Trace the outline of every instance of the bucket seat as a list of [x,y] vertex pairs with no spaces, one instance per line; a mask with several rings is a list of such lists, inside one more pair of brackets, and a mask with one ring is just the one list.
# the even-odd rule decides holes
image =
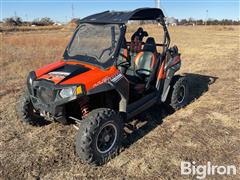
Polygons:
[[137,54],[133,61],[134,67],[133,69],[128,69],[128,72],[127,70],[126,75],[128,79],[135,89],[137,88],[137,90],[140,94],[143,90],[144,91],[145,86],[148,81],[153,81],[150,79],[149,78],[154,68],[155,67],[153,66],[157,64],[157,53],[156,44],[154,38],[150,37],[147,39],[142,51]]

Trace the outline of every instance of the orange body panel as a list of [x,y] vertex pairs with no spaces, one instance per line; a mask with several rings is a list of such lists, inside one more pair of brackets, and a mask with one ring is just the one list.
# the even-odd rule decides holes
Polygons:
[[65,84],[63,85],[70,84],[84,84],[87,91],[107,81],[115,76],[121,72],[114,66],[113,66],[107,70],[103,70],[97,67],[91,66],[93,67],[88,66],[90,65],[84,65],[89,68],[91,68],[92,69],[91,70],[81,74],[75,76],[59,84]]
[[[161,66],[158,76],[158,78],[156,79],[160,80],[158,79],[162,79],[166,78],[166,71],[165,73],[164,68],[166,61],[166,59],[165,59]],[[180,56],[176,56],[173,61],[171,65],[169,66],[174,66],[175,65],[181,61]]]
[[157,79],[160,80],[160,79],[164,79],[166,75],[165,74],[164,69],[165,63],[165,59],[162,64],[159,72],[158,75]]
[[40,75],[39,79],[46,79],[52,81],[56,84],[60,83],[65,77],[66,76],[61,76],[57,75],[59,76],[49,74],[45,74],[41,76]]
[[[144,51],[142,51],[138,53],[134,59],[135,64],[139,64],[138,63],[141,57],[144,53]],[[153,53],[153,55],[151,61],[151,68],[153,68],[156,63],[156,53]]]
[[141,56],[142,56],[144,52],[142,51],[138,53],[134,59],[135,64],[138,64],[138,60],[139,61]]
[[58,68],[64,65],[66,63],[62,60],[55,62],[48,65],[44,66],[41,68],[35,71],[36,76],[39,77],[45,74],[46,73]]
[[[87,91],[109,80],[121,72],[114,66],[113,66],[106,70],[104,70],[95,66],[94,66],[80,62],[70,61],[66,62],[62,61],[58,61],[58,62],[53,63],[43,67],[43,68],[36,70],[35,72],[38,79],[45,79],[53,81],[56,85],[57,84],[59,83],[63,85],[72,84],[84,84]],[[70,64],[75,65],[79,64],[84,66],[90,69],[89,71],[79,74],[69,79],[67,79],[62,82],[61,81],[66,77],[61,75],[55,76],[57,75],[48,74],[48,72],[52,71],[66,64]]]

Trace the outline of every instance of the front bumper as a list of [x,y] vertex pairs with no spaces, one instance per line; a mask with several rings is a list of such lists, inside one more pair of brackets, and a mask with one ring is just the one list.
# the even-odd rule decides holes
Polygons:
[[52,82],[47,80],[36,80],[31,82],[33,83],[29,86],[28,84],[28,88],[31,100],[33,105],[35,109],[41,112],[46,111],[44,112],[48,112],[53,116],[60,116],[64,115],[64,105],[68,103],[77,99],[79,95],[74,95],[70,97],[66,98],[61,98],[59,95],[60,90],[64,87],[73,86],[71,85],[56,85]]

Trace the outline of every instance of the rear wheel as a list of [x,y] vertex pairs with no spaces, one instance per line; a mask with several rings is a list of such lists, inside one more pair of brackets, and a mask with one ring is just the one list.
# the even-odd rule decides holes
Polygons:
[[171,89],[169,93],[168,100],[167,98],[167,103],[175,110],[177,110],[186,106],[189,102],[189,89],[187,81],[185,77],[183,77],[177,76],[173,81]]
[[96,109],[89,113],[87,117],[84,120],[80,127],[76,137],[76,151],[82,161],[86,163],[92,164],[99,165],[103,164],[113,157],[118,154],[119,149],[121,145],[122,136],[123,132],[123,122],[118,113],[111,109],[103,108],[99,108],[101,109]]

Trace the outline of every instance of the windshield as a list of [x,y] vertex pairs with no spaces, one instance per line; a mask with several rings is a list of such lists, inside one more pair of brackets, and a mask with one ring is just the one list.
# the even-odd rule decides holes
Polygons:
[[[72,40],[71,41],[67,50],[67,53],[69,57],[70,58],[86,56],[100,63],[106,63],[114,53],[116,48],[117,44],[120,34],[120,30],[118,25],[114,24],[99,25],[95,24],[87,24],[87,23],[79,26],[74,35]],[[81,59],[79,58],[79,60],[83,60]]]

